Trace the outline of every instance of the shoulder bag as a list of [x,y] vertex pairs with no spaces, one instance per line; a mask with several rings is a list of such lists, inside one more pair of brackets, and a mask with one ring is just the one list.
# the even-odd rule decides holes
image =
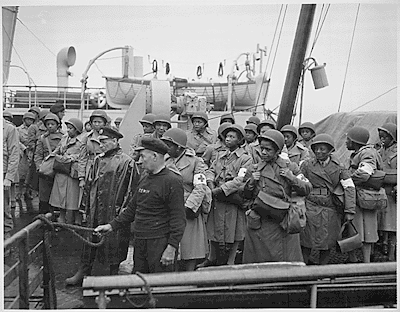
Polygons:
[[47,177],[54,177],[55,173],[53,168],[54,164],[55,157],[51,153],[52,151],[49,142],[48,138],[46,137],[45,139],[49,154],[43,161],[39,168],[39,175]]
[[388,199],[384,188],[381,187],[379,190],[372,189],[372,188],[368,189],[359,187],[356,187],[356,202],[359,207],[366,210],[380,210],[386,208],[387,206]]

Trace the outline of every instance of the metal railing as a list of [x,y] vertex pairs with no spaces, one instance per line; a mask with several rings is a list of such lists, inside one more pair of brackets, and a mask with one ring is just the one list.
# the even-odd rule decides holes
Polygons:
[[[201,292],[198,296],[205,296],[206,290],[215,293],[219,292],[244,291],[248,292],[252,290],[256,292],[261,290],[273,292],[277,291],[289,293],[298,292],[300,288],[305,294],[309,293],[309,308],[317,308],[318,292],[322,291],[337,290],[349,291],[356,289],[368,289],[374,292],[379,292],[383,287],[396,288],[396,262],[387,263],[347,264],[312,266],[287,265],[276,263],[265,263],[209,268],[191,272],[158,273],[137,275],[109,276],[90,276],[85,278],[82,286],[84,294],[97,295],[95,300],[99,309],[106,308],[111,299],[110,294],[116,294],[115,301],[129,294],[131,296],[151,296],[158,300],[158,296],[184,296],[189,296]],[[164,306],[157,306],[158,309]]]
[[[18,261],[9,268],[4,274],[4,291],[8,287],[12,287],[13,282],[18,278],[18,291],[16,296],[8,297],[4,296],[4,309],[29,309],[30,305],[30,298],[39,286],[43,286],[43,304],[45,309],[57,309],[57,304],[53,269],[51,265],[50,250],[50,241],[51,231],[43,230],[43,239],[36,244],[33,248],[29,250],[30,234],[34,231],[40,228],[44,223],[40,220],[36,220],[16,233],[4,242],[4,249],[5,251],[15,246],[17,247],[19,256]],[[39,259],[42,253],[42,264],[38,272],[32,277],[29,276],[29,266]],[[45,217],[50,219],[52,215],[48,212]]]
[[[47,108],[56,103],[62,103],[67,109],[81,109],[81,92],[80,87],[68,87],[19,85],[3,85],[3,109],[12,108],[29,108],[33,106],[39,106],[43,108]],[[100,91],[104,92],[104,88],[87,88],[87,89],[84,95],[85,100],[84,105],[84,109],[97,109],[101,104],[101,99],[98,95]],[[102,109],[109,109],[107,102]]]

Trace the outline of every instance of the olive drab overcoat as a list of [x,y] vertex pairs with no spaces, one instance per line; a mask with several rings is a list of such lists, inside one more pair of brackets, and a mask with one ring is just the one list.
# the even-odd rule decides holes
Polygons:
[[[378,228],[379,230],[397,232],[397,208],[395,199],[392,192],[394,187],[398,184],[384,184],[385,191],[387,195],[388,199],[388,204],[387,208],[382,210],[383,211],[378,212],[378,222],[379,220]],[[388,148],[382,148],[378,151],[382,159],[382,170],[392,175],[397,175],[397,142]]]
[[100,146],[100,142],[97,140],[98,134],[96,131],[92,130],[89,132],[82,134],[82,144],[78,164],[78,175],[79,179],[83,178],[86,180],[88,177],[89,172],[92,165],[96,156],[102,153]]
[[201,157],[204,153],[206,149],[207,146],[216,143],[217,139],[217,135],[216,131],[208,127],[206,127],[202,133],[199,133],[193,129],[192,130],[187,132],[187,147],[189,147],[193,149],[197,155]]
[[[206,230],[206,220],[211,204],[211,191],[206,184],[205,172],[207,168],[202,159],[196,156],[193,149],[187,148],[181,156],[174,159],[167,155],[166,162],[166,166],[172,170],[169,166],[173,165],[182,177],[183,181],[185,208],[190,209],[196,214],[200,208],[201,210],[196,219],[191,219],[187,218],[185,230],[180,245],[180,258],[186,260],[204,258],[208,252],[208,242]],[[194,181],[195,177],[198,180]]]
[[[55,150],[61,140],[63,136],[63,132],[60,131],[62,130],[58,130],[54,133],[46,132],[41,136],[37,142],[34,156],[34,160],[37,170],[39,169],[40,165],[43,161],[51,152]],[[39,176],[39,200],[44,202],[48,202],[50,197],[53,185],[54,178],[48,177]],[[46,141],[48,139],[51,151],[49,151]]]
[[[218,153],[215,160],[211,166],[206,172],[207,181],[213,182],[215,186],[221,188],[226,197],[238,191],[244,186],[245,180],[243,176],[239,176],[239,171],[245,172],[245,174],[250,174],[252,167],[252,159],[243,148],[239,147],[235,151],[231,152],[227,150]],[[207,233],[210,241],[222,243],[232,243],[243,240],[245,236],[245,216],[243,208],[231,203],[215,200],[214,208],[211,209],[207,222]]]
[[227,149],[223,142],[219,140],[215,143],[207,146],[205,151],[202,156],[201,156],[207,166],[210,167],[213,162],[216,158],[216,156],[218,153]]
[[309,158],[310,158],[310,154],[308,148],[307,148],[300,143],[299,142],[295,142],[292,146],[288,148],[288,155],[291,162],[295,162],[296,164],[300,165],[300,161],[301,162]]
[[70,175],[57,172],[54,178],[54,182],[49,202],[49,204],[55,207],[71,210],[78,210],[80,206],[80,192],[78,176],[78,161],[82,144],[82,137],[81,135],[71,138],[66,133],[62,138],[58,146],[53,152],[53,154],[60,155],[66,160],[70,160],[72,164],[71,167],[71,171]]
[[[306,198],[306,215],[307,221],[305,229],[300,234],[300,238],[302,246],[318,250],[327,250],[335,247],[341,227],[344,212],[354,214],[356,202],[355,193],[355,188],[351,181],[350,172],[342,166],[336,157],[332,156],[326,161],[322,163],[314,159],[307,160],[301,165],[301,170],[305,177],[309,180],[313,187],[312,191]],[[336,187],[340,186],[341,181],[349,181],[344,189],[344,207],[339,206],[333,194]]]
[[[255,210],[251,209],[246,216],[248,224],[246,231],[246,238],[244,242],[244,246],[243,263],[250,263],[293,261],[303,261],[299,234],[289,234],[281,227],[280,222],[266,216],[262,218]],[[260,190],[276,198],[285,201],[289,201],[288,196],[294,191],[301,196],[305,196],[309,194],[312,188],[311,183],[301,175],[301,172],[296,163],[288,162],[278,156],[276,161],[269,163],[262,161],[257,164],[256,171],[261,172],[259,181],[249,180],[244,187],[244,193],[245,197],[255,199]],[[281,176],[279,172],[282,168],[287,168],[292,171],[294,177],[291,181]],[[253,219],[257,221],[257,226],[248,226],[255,223]]]
[[[360,148],[357,152],[353,152],[350,156],[349,167],[352,179],[356,187],[356,195],[358,189],[362,187],[361,184],[367,181],[376,169],[381,170],[382,168],[382,159],[377,150],[372,145],[368,145]],[[367,243],[373,243],[378,241],[378,228],[377,230],[378,222],[377,217],[378,211],[374,210],[369,210],[363,209],[356,204],[356,214],[353,222],[357,230],[361,235],[363,241]]]

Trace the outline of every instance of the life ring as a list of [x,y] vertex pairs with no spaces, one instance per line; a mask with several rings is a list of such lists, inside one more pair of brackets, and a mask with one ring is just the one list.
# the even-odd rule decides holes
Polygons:
[[97,100],[97,106],[98,108],[102,108],[106,105],[107,101],[106,97],[104,94],[103,96],[99,96]]

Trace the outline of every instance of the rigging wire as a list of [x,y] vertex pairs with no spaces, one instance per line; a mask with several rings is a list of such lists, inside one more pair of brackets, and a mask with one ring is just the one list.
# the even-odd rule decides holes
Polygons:
[[345,73],[342,87],[339,104],[338,108],[338,112],[340,112],[341,105],[343,96],[346,79],[349,65],[350,57],[352,49],[355,32],[357,22],[359,13],[360,5],[361,4],[358,4],[356,16],[354,25],[353,30],[350,47],[347,61]]
[[[268,83],[271,77],[272,71],[272,70],[274,66],[276,55],[280,40],[284,22],[287,10],[287,5],[285,5],[285,11],[282,19],[281,26],[275,50],[275,52],[268,81]],[[281,6],[273,37],[271,44],[271,50],[274,45],[277,32],[281,18],[282,14],[283,6],[282,4]],[[265,66],[264,74],[262,80],[262,84],[264,84],[264,80],[266,79],[266,75],[271,55],[272,54],[268,54],[267,62]],[[264,117],[265,119],[265,103],[266,95],[264,96],[262,107],[263,105],[263,109]],[[257,96],[257,100],[256,102],[257,104],[259,100],[261,95],[262,89],[262,87],[261,87]],[[256,105],[255,107],[256,107],[260,105]]]
[[283,16],[280,30],[278,38],[278,40],[274,54],[274,56],[270,71],[270,78],[274,67],[276,57],[278,48],[279,46],[280,41],[282,32],[285,19],[288,5],[285,6],[285,11]]
[[100,69],[96,62],[94,62],[94,64],[99,72],[103,75],[101,76],[105,76],[105,75]]
[[[20,61],[22,65],[22,66],[26,72],[28,72],[27,68],[21,57],[18,52],[10,36],[5,29],[4,24],[3,27],[4,32],[7,36],[10,42],[15,53]],[[36,86],[36,84],[31,76],[29,75],[30,80],[32,81],[35,86]]]
[[327,16],[328,12],[330,8],[330,4],[329,3],[327,7],[321,23],[321,19],[322,17],[324,6],[325,8],[325,4],[323,4],[318,22],[316,29],[314,38],[312,46],[310,50],[309,57],[311,57],[311,55],[318,39],[321,32]]
[[[283,6],[282,4],[281,6],[278,18],[274,32],[274,33],[271,44],[271,50],[274,45],[276,35],[279,24],[280,19],[282,14]],[[268,54],[267,63],[266,62],[266,67],[268,67],[271,55],[272,54]]]
[[40,39],[40,38],[37,37],[23,22],[18,18],[16,19],[33,35],[47,50],[56,57],[56,54],[47,47]]
[[363,104],[350,111],[351,112],[353,112],[358,109],[372,102],[386,94],[396,89],[398,87],[396,86],[383,93],[371,100],[366,102],[366,103]]

